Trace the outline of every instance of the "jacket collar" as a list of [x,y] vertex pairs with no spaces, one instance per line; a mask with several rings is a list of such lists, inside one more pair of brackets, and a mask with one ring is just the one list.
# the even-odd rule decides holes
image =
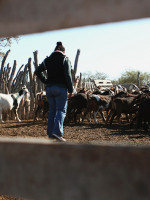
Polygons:
[[52,53],[58,52],[64,55],[66,55],[61,51],[57,50]]

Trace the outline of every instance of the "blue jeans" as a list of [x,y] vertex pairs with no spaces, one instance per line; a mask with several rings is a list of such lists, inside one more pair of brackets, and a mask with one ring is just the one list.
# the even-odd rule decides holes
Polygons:
[[66,114],[67,108],[67,88],[62,88],[58,86],[51,86],[46,88],[46,94],[49,105],[49,111],[48,122],[47,133],[49,137],[52,137],[52,134],[56,134],[59,136],[63,136],[63,125]]

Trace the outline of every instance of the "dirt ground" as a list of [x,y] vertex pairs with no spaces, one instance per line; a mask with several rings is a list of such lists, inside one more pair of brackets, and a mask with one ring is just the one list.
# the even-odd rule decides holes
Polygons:
[[[135,126],[131,129],[129,125],[126,121],[123,121],[122,125],[118,125],[116,121],[114,121],[114,124],[110,126],[111,125],[105,125],[99,118],[99,124],[95,125],[93,121],[91,123],[87,122],[83,123],[76,123],[65,124],[64,127],[64,138],[70,143],[75,143],[79,144],[80,143],[103,144],[127,144],[137,146],[143,145],[147,145],[150,146],[150,130],[148,131],[147,132],[141,129],[137,130]],[[22,137],[26,138],[35,137],[47,138],[48,139],[46,132],[47,127],[47,123],[40,120],[35,122],[35,124],[34,125],[32,120],[28,121],[24,121],[20,122],[12,121],[8,121],[2,124],[0,124],[0,137]],[[16,198],[5,196],[0,196],[0,200],[22,200]]]
[[[105,125],[104,122],[99,119],[99,124],[94,124],[93,120],[91,123],[87,122],[81,123],[68,123],[64,124],[64,138],[68,141],[66,142],[81,143],[92,143],[97,144],[106,143],[121,144],[142,145],[150,145],[150,130],[148,131],[147,132],[141,129],[137,130],[135,126],[131,129],[128,123],[124,120],[122,124],[120,126],[116,121],[111,125]],[[2,124],[0,124],[0,138],[1,136],[8,137],[37,137],[46,138],[48,139],[46,132],[47,128],[47,122],[41,120],[37,121],[36,121],[34,125],[32,120],[26,121],[25,120],[21,122],[12,121],[8,121]]]

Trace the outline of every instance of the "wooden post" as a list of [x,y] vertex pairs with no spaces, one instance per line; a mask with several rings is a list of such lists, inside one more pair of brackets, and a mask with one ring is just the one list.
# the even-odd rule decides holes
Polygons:
[[26,101],[24,102],[25,104],[24,106],[25,110],[25,118],[27,121],[30,117],[30,101]]
[[15,85],[19,76],[21,70],[24,65],[22,65],[18,71],[17,74],[13,80],[11,86],[11,92],[14,92],[15,90]]
[[33,116],[34,106],[34,93],[33,89],[34,85],[33,82],[32,67],[31,62],[31,58],[29,58],[28,61],[29,76],[30,80],[30,96],[31,100],[30,105],[30,118],[34,117]]
[[139,88],[140,84],[140,72],[138,72],[137,77],[137,85]]
[[23,78],[22,85],[25,86],[23,85],[27,86],[28,80],[28,64],[26,64],[24,69]]
[[22,85],[23,77],[23,73],[24,75],[23,71],[20,71],[20,72],[17,77],[16,81],[13,87],[13,92],[17,91],[18,90],[19,90]]
[[[38,85],[34,87],[37,88],[36,92],[34,93],[41,92],[39,91],[43,90],[43,85],[41,81],[35,77],[34,76],[35,80],[34,78],[35,82],[35,85]],[[35,69],[37,68],[39,64],[38,63],[38,51],[34,51],[36,52],[33,52],[34,58],[34,62],[33,62]]]
[[7,75],[6,73],[7,81],[8,82],[10,76],[11,68],[9,65],[9,62],[7,65],[6,71]]
[[74,72],[76,75],[77,69],[78,61],[80,53],[80,50],[78,48],[77,52],[74,65]]
[[8,81],[8,87],[10,94],[11,92],[13,80],[15,74],[17,63],[15,59],[14,62],[14,63],[12,71],[10,77]]
[[79,86],[81,90],[82,88],[82,73],[80,73]]
[[75,59],[74,65],[74,69],[72,74],[73,76],[72,75],[73,84],[74,86],[75,82],[75,77],[77,70],[78,61],[80,53],[80,50],[78,48],[77,53]]
[[10,50],[8,50],[3,58],[1,65],[0,79],[0,85],[1,83],[1,82],[3,78],[3,74],[5,62],[9,53],[10,53]]
[[20,103],[20,104],[18,111],[19,117],[22,121],[23,120],[25,119],[24,108],[24,98],[23,98]]

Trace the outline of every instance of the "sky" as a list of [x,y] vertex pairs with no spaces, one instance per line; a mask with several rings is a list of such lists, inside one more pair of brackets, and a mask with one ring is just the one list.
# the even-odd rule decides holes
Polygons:
[[90,72],[94,74],[98,72],[103,73],[107,75],[108,79],[112,80],[116,80],[120,77],[122,73],[133,70],[138,71],[150,73],[150,18],[144,18],[146,19],[132,20],[112,23],[108,23],[97,25],[80,27],[76,28],[65,29],[34,34],[20,36],[19,42],[14,41],[10,48],[5,48],[4,53],[9,49],[11,50],[6,61],[6,65],[9,62],[12,67],[15,59],[17,62],[17,68],[19,69],[22,64],[27,64],[29,58],[32,58],[33,63],[33,52],[37,50],[38,52],[38,60],[39,64],[43,61],[45,57],[50,55],[53,51],[56,45],[57,41],[62,41],[63,44],[66,50],[66,54],[69,58],[72,64],[72,67],[74,67],[74,63],[77,50],[80,49],[80,54],[78,62],[77,75],[86,72]]

